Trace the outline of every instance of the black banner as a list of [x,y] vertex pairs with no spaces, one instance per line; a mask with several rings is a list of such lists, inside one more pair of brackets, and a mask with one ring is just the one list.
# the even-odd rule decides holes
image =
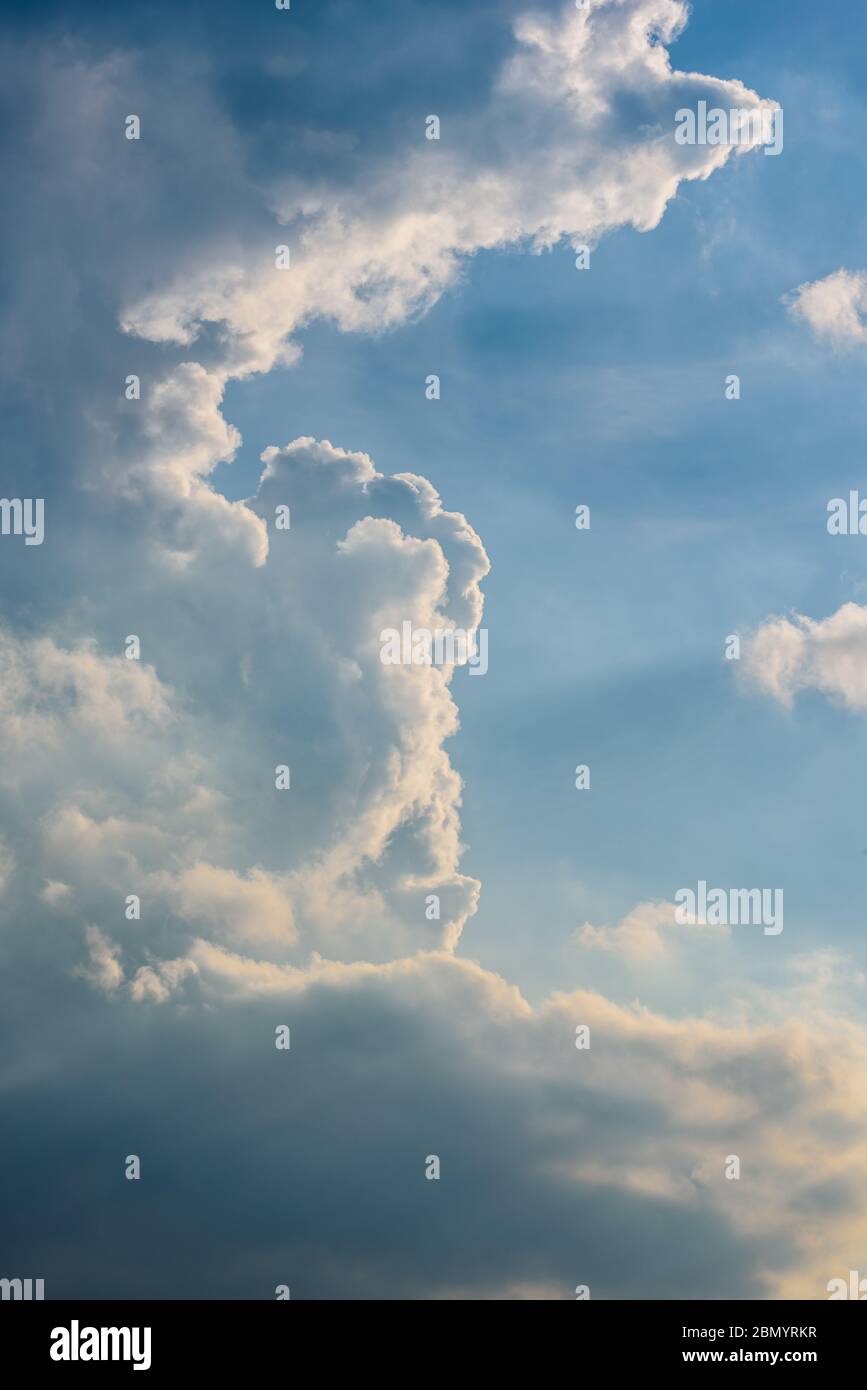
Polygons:
[[[379,1329],[389,1338],[376,1357],[387,1362],[391,1345],[396,1364],[400,1345],[383,1307],[375,1303],[286,1302],[1,1302],[0,1311],[5,1365],[14,1359],[24,1371],[50,1372],[53,1378],[144,1373],[153,1379],[185,1372],[250,1372],[261,1364],[292,1365],[307,1335],[324,1340],[305,1344],[309,1356],[321,1345],[332,1370],[337,1347],[357,1366],[372,1330]],[[673,1370],[805,1367],[824,1374],[850,1364],[861,1353],[866,1315],[833,1302],[742,1303],[583,1302],[559,1316],[553,1307],[545,1314],[509,1316],[508,1328],[499,1329],[496,1311],[485,1315],[484,1356],[498,1360],[498,1338],[511,1361],[516,1337],[525,1339],[527,1354],[538,1355],[538,1333],[564,1339],[556,1350],[580,1357],[579,1369],[590,1355],[613,1375],[622,1370],[667,1373]],[[444,1371],[454,1370],[454,1344],[441,1338],[448,1312],[439,1304],[434,1312],[400,1315],[413,1323],[411,1335],[424,1337],[424,1375],[441,1363]],[[546,1363],[553,1346],[545,1341]],[[459,1331],[464,1314],[457,1313]]]

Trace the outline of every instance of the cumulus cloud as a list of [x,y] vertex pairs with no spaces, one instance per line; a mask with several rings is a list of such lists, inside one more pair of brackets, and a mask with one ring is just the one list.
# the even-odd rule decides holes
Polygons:
[[818,339],[826,341],[836,348],[845,349],[861,345],[867,337],[867,271],[850,271],[842,268],[822,279],[802,284],[786,298],[790,314],[797,320],[804,321]]
[[850,710],[867,709],[867,607],[848,602],[827,618],[817,621],[802,615],[769,618],[744,642],[742,650],[742,669],[746,677],[761,691],[789,708],[799,692],[812,689],[839,700]]
[[[155,569],[152,583],[165,600],[158,631],[142,622],[140,661],[99,650],[94,639],[76,647],[4,633],[1,650],[7,822],[33,843],[39,883],[60,884],[39,899],[65,911],[72,900],[122,952],[125,972],[154,968],[151,924],[159,921],[160,958],[182,959],[194,938],[275,960],[302,962],[317,950],[343,960],[385,960],[416,949],[454,948],[477,902],[479,883],[461,871],[460,780],[444,745],[459,727],[454,685],[468,675],[452,665],[384,665],[380,658],[383,627],[474,628],[480,624],[487,557],[477,534],[462,515],[445,510],[433,486],[413,473],[384,478],[366,455],[307,438],[266,450],[261,485],[247,510],[272,543],[261,567],[241,552],[231,575],[231,608],[221,588],[199,583],[201,560],[182,572]],[[129,892],[143,898],[143,930],[131,934],[120,907]],[[290,789],[276,789],[278,767],[290,767]],[[293,528],[276,530],[276,518],[288,504]],[[161,987],[182,986],[187,976],[176,972]],[[155,992],[143,985],[134,996],[145,1003]],[[432,894],[439,912],[425,910]]]

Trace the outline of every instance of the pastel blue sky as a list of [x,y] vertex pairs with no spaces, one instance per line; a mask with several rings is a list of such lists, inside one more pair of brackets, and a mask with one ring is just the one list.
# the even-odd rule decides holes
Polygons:
[[[858,772],[867,751],[864,538],[828,536],[827,501],[863,486],[866,118],[858,58],[867,18],[843,3],[591,0],[587,14],[567,3],[293,3],[291,12],[233,4],[3,7],[4,148],[15,197],[3,249],[0,391],[7,426],[4,495],[46,497],[45,545],[2,537],[2,936],[10,1049],[0,1079],[17,1139],[1,1166],[16,1212],[0,1273],[40,1276],[57,1295],[268,1297],[285,1281],[297,1297],[569,1298],[582,1282],[599,1298],[815,1296],[864,1258],[867,1028],[861,910],[867,863]],[[383,669],[375,640],[383,623],[442,617],[489,631],[488,674]],[[698,101],[783,107],[786,140],[780,156],[674,145],[674,111]],[[785,891],[785,929],[678,927],[674,894],[698,882]],[[273,1054],[274,1025],[292,1023],[292,1054]],[[123,1181],[122,1158],[142,1154],[141,1185]],[[60,1059],[46,1036],[47,1020],[72,1042]],[[142,636],[142,663],[123,659],[126,634]],[[274,791],[274,766],[292,765],[291,792]],[[141,375],[142,401],[123,400],[126,373]],[[126,894],[142,896],[141,922],[123,919]],[[131,1233],[143,1253],[135,1272],[122,1266]],[[141,141],[122,138],[127,113],[141,115]],[[591,791],[575,791],[575,764],[591,765]],[[292,532],[272,526],[280,503],[292,504]],[[745,643],[739,665],[722,655],[730,633]],[[439,1184],[423,1179],[429,1153],[443,1157]],[[575,244],[592,244],[590,270],[575,270]],[[423,140],[429,112],[443,121],[439,143]],[[730,1153],[742,1156],[740,1183],[722,1177]],[[274,270],[274,245],[286,242],[293,268]],[[442,898],[439,924],[423,914],[428,892]],[[591,530],[574,529],[577,504],[591,506]],[[593,1030],[588,1054],[573,1046],[579,1023]]]

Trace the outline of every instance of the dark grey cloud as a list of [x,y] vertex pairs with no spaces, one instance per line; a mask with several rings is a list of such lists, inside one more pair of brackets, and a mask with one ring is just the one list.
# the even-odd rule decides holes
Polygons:
[[[129,1011],[67,995],[47,1034],[41,1025],[31,1043],[43,1073],[3,1098],[10,1142],[3,1147],[2,1179],[8,1214],[3,1244],[3,1266],[46,1278],[49,1297],[271,1298],[278,1283],[289,1283],[294,1298],[506,1297],[523,1288],[539,1296],[571,1298],[578,1283],[590,1284],[593,1297],[759,1297],[766,1290],[759,1269],[791,1259],[789,1241],[767,1233],[736,1236],[710,1201],[686,1203],[565,1177],[555,1167],[633,1138],[665,1138],[666,1116],[650,1097],[619,1105],[574,1082],[554,1085],[543,1074],[518,1076],[497,1055],[513,1053],[523,1022],[505,1021],[491,1030],[492,1055],[485,1059],[437,1010],[409,1008],[398,991],[379,981],[348,989],[313,987],[300,998],[178,1014]],[[290,1052],[273,1048],[274,1026],[285,1021],[293,1028]],[[140,1181],[123,1178],[124,1158],[134,1152],[143,1159]],[[441,1180],[424,1179],[425,1157],[441,1157]],[[557,1129],[549,1121],[566,1114],[569,1127]]]

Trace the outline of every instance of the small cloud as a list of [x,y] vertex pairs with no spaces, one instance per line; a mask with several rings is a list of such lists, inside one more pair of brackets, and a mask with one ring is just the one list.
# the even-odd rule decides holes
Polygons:
[[41,891],[40,896],[42,900],[51,906],[58,907],[70,897],[72,891],[70,886],[58,880],[49,879]]
[[119,960],[120,948],[109,941],[107,937],[94,926],[87,926],[85,932],[90,960],[90,966],[78,968],[77,972],[98,989],[110,995],[124,983],[124,972]]
[[867,340],[867,324],[864,319],[867,312],[867,271],[850,271],[842,268],[823,279],[803,284],[784,299],[792,318],[803,320],[818,339],[826,341],[836,348],[845,349],[860,345]]
[[684,940],[687,933],[701,932],[704,940],[711,934],[720,939],[729,936],[728,927],[695,923],[685,926],[676,920],[676,908],[673,903],[648,901],[639,904],[615,926],[596,926],[588,922],[578,929],[575,938],[580,946],[612,953],[630,961],[647,961],[659,957],[674,942]]
[[747,679],[763,693],[790,708],[798,691],[814,689],[830,697],[837,697],[851,710],[867,710],[867,607],[848,602],[826,619],[815,621],[797,613],[790,618],[771,617],[743,644],[742,669]]
[[147,1001],[158,1003],[165,1003],[188,975],[198,974],[198,968],[192,960],[185,958],[158,962],[154,965],[140,967],[130,985],[130,994],[135,1002],[140,1003]]

